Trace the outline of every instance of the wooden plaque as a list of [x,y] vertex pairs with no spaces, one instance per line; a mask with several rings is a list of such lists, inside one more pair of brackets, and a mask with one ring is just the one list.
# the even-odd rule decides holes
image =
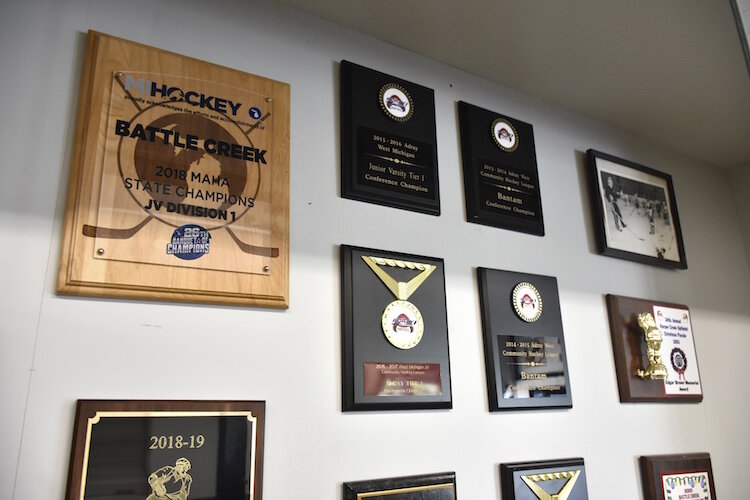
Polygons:
[[289,184],[289,85],[92,31],[88,32],[57,285],[57,293],[249,305],[288,308]]
[[643,456],[639,459],[644,496],[645,500],[678,500],[682,499],[701,500],[716,500],[716,496],[710,456],[707,452],[682,454]]
[[[696,353],[694,345],[689,311],[687,307],[682,305],[614,295],[607,295],[607,302],[617,378],[621,402],[700,402],[703,398]],[[659,350],[660,357],[666,371],[666,379],[660,380],[644,379],[637,375],[638,370],[646,370],[650,366],[647,343],[644,336],[644,331],[637,321],[640,313],[651,313],[663,336]]]

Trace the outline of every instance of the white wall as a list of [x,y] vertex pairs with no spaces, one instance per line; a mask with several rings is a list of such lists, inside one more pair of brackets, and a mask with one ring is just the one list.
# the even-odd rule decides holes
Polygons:
[[729,178],[733,197],[736,207],[743,238],[745,251],[750,263],[750,164],[745,165],[738,166],[729,170]]
[[[499,499],[499,462],[584,456],[592,499],[640,499],[637,457],[642,454],[710,451],[720,497],[744,499],[750,408],[746,392],[750,338],[750,274],[727,176],[705,165],[516,92],[355,33],[268,2],[14,0],[0,6],[0,85],[3,107],[0,201],[1,333],[0,498],[28,499],[61,498],[64,492],[76,399],[266,399],[265,500],[340,499],[343,481],[456,470],[460,499]],[[84,36],[89,28],[291,83],[292,95],[291,134],[291,308],[286,311],[54,296],[54,288]],[[340,408],[340,305],[338,247],[340,242],[445,258],[454,409],[447,411],[384,412],[344,415]],[[346,59],[435,88],[442,216],[431,217],[339,198],[338,60]],[[549,274],[558,277],[574,405],[571,411],[488,413],[475,266]],[[689,267],[687,271],[669,271],[596,255],[582,153],[593,147],[673,174]],[[546,234],[544,238],[465,223],[456,105],[459,98],[534,124]],[[691,307],[705,397],[701,405],[619,404],[604,298],[605,292],[684,303]],[[392,228],[409,227],[411,239],[393,241]]]

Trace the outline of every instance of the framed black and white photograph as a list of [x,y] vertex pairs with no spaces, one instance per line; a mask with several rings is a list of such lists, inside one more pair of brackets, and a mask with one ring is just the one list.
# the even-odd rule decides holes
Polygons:
[[600,253],[609,256],[668,268],[687,269],[687,264],[671,176],[648,167],[594,150],[587,150],[593,208]]

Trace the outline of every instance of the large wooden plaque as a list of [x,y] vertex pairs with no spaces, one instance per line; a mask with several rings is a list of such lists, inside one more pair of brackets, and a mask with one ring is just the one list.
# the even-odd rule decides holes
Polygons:
[[288,307],[289,178],[289,85],[95,32],[88,33],[64,226],[57,291],[64,294],[109,296],[280,307]]

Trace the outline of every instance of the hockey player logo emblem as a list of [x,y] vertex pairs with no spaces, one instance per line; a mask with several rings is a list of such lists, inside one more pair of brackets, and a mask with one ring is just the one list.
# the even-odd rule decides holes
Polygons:
[[494,141],[500,149],[506,152],[514,152],[518,145],[518,135],[516,130],[510,121],[502,118],[498,118],[493,121],[491,128],[491,134]]
[[379,100],[381,108],[389,118],[399,122],[404,122],[410,119],[414,111],[414,106],[413,101],[407,90],[403,87],[394,83],[390,83],[382,86],[379,92]]
[[527,322],[534,322],[538,320],[542,313],[542,298],[535,286],[527,282],[521,282],[514,287],[512,295],[512,301],[514,309],[519,318]]

